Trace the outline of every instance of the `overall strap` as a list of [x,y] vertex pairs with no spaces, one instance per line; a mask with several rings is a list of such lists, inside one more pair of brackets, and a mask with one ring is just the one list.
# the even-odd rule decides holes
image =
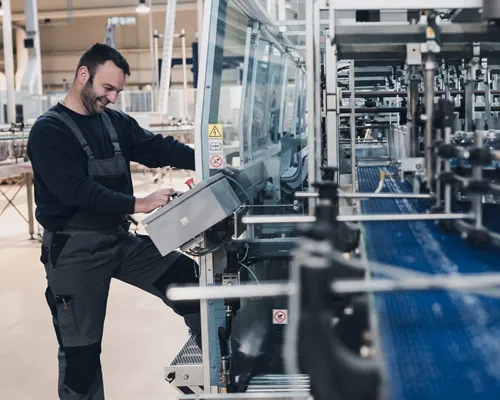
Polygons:
[[110,118],[106,113],[107,112],[103,112],[102,115],[104,124],[108,132],[113,145],[114,151],[116,156],[121,156],[122,153],[116,129]]
[[81,132],[81,131],[76,124],[67,113],[63,111],[63,112],[59,113],[52,111],[46,111],[45,115],[51,116],[59,120],[65,124],[73,133],[76,137],[81,145],[87,156],[89,160],[94,160],[95,158],[93,153],[90,147]]

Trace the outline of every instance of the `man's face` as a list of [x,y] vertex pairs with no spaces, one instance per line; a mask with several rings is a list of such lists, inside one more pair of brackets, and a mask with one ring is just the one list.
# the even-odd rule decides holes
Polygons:
[[124,72],[111,61],[107,61],[106,63],[98,67],[93,78],[87,80],[81,90],[81,100],[84,107],[90,115],[102,113],[108,104],[114,104],[118,98],[118,94],[123,90],[126,82],[126,76]]

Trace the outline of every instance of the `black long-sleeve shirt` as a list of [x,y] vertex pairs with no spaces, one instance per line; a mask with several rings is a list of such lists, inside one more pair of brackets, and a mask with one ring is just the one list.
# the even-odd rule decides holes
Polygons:
[[[27,151],[33,167],[36,210],[36,218],[45,229],[54,230],[62,229],[80,208],[108,213],[133,214],[135,206],[135,197],[110,190],[89,178],[87,165],[88,159],[76,136],[61,122],[41,116],[32,127],[29,137]],[[109,115],[117,132],[122,153],[127,162],[128,171],[130,175],[129,161],[134,161],[151,168],[170,166],[184,169],[195,170],[194,150],[169,136],[156,135],[144,129],[131,117],[114,109]],[[77,113],[58,103],[51,110],[57,112],[66,111],[80,129],[97,159],[105,159],[115,156],[109,133],[105,129],[100,115],[85,116]]]

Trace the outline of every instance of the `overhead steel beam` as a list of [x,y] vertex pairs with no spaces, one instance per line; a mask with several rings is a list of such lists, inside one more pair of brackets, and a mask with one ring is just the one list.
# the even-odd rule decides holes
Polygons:
[[[136,4],[130,6],[108,7],[73,9],[71,9],[71,18],[96,17],[100,16],[104,17],[126,15],[135,15]],[[48,19],[55,20],[62,19],[66,20],[68,17],[68,9],[60,9],[56,10],[38,10],[38,20],[44,20]],[[178,11],[193,11],[197,10],[197,5],[196,1],[189,0],[180,3],[176,6]],[[165,12],[168,3],[166,1],[161,3],[153,4],[151,11],[154,12]],[[12,22],[20,22],[25,20],[24,12],[17,12],[12,14]]]
[[483,4],[483,0],[402,0],[395,2],[389,2],[385,0],[380,0],[376,1],[372,0],[337,0],[331,3],[336,10],[372,10],[376,9],[385,10],[418,9],[446,9],[469,8],[482,8]]
[[[426,25],[405,24],[399,25],[377,23],[372,25],[367,23],[356,25],[340,25],[336,27],[336,38],[337,44],[364,45],[380,45],[384,44],[395,45],[405,45],[408,43],[423,43],[426,39]],[[500,27],[486,23],[448,23],[440,25],[442,42],[454,44],[479,42],[484,43],[500,43]]]

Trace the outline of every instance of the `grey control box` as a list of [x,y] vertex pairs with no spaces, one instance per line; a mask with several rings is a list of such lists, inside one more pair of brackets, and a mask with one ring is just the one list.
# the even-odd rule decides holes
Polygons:
[[223,174],[220,173],[198,184],[192,189],[183,194],[145,218],[142,222],[147,232],[160,252],[164,256],[183,245],[234,213],[242,203],[228,181]]

